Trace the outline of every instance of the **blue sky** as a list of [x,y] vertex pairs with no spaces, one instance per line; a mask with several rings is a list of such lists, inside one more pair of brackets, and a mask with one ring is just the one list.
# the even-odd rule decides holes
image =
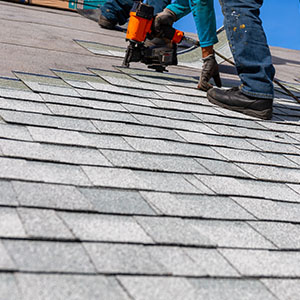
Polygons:
[[[261,12],[261,17],[268,41],[268,45],[300,50],[300,15],[299,0],[265,0]],[[177,22],[175,27],[183,31],[190,32],[196,32],[196,28],[191,14],[190,14]],[[215,0],[215,7],[217,23],[218,28],[223,25],[223,17],[218,0]]]

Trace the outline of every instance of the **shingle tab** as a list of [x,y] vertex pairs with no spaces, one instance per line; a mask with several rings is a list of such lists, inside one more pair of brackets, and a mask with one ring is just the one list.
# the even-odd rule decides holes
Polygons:
[[262,279],[261,282],[280,300],[284,300],[288,299],[290,300],[294,300],[298,299],[300,292],[300,280],[298,279]]
[[254,217],[229,198],[224,197],[220,197],[197,195],[177,195],[166,193],[145,192],[141,192],[142,196],[161,214],[168,215],[209,218],[224,219],[254,219]]
[[188,279],[189,283],[194,287],[197,298],[195,299],[200,299],[219,300],[221,296],[223,300],[238,300],[242,299],[253,300],[276,300],[277,298],[272,295],[268,290],[260,281],[256,280],[244,280],[222,279]]
[[193,225],[201,235],[207,237],[211,242],[215,244],[219,247],[246,248],[266,248],[271,249],[276,248],[274,244],[267,240],[264,236],[260,234],[251,227],[245,222],[229,221],[215,221],[211,220],[207,221],[201,220],[186,220],[185,224]]
[[5,208],[1,207],[0,210],[0,237],[21,238],[25,238],[26,236],[23,226],[19,217],[16,209],[14,208]]
[[263,199],[245,198],[233,197],[234,200],[260,220],[272,220],[281,221],[296,222],[300,222],[300,205],[293,203],[288,203],[272,201],[262,200]]
[[11,183],[7,181],[0,181],[0,204],[3,205],[7,205],[16,206],[18,205],[17,196],[13,188]]
[[73,186],[60,185],[35,183],[14,181],[13,186],[17,194],[19,203],[24,206],[31,206],[50,208],[55,208],[77,210],[94,210],[93,205]]
[[83,299],[96,300],[100,299],[123,300],[127,300],[129,299],[125,292],[118,283],[116,279],[112,277],[96,276],[68,275],[48,274],[50,275],[42,274],[17,274],[18,283],[23,296],[23,300],[41,299],[54,300],[62,300],[66,299],[71,300]]
[[55,183],[76,184],[86,186],[92,185],[88,179],[80,168],[76,166],[68,166],[59,164],[49,163],[36,162],[19,159],[0,158],[0,177],[2,178],[19,179],[37,181],[41,181],[51,183]]
[[58,214],[64,221],[68,226],[75,236],[81,240],[105,241],[118,242],[129,242],[150,243],[154,242],[152,240],[138,224],[132,217],[94,214],[66,213],[59,212]]
[[221,252],[224,256],[242,275],[247,276],[265,276],[272,277],[276,276],[283,277],[299,276],[300,272],[299,268],[300,258],[300,253],[298,252],[275,251],[259,250],[242,250],[222,249]]
[[2,273],[4,274],[0,274],[0,299],[7,300],[18,300],[22,299],[20,294],[19,291],[17,283],[14,275],[12,274],[6,274]]
[[110,187],[124,188],[139,189],[149,189],[148,183],[140,176],[131,170],[127,169],[112,168],[96,167],[91,167],[83,166],[82,168],[88,177],[95,186]]
[[26,127],[22,126],[13,125],[7,124],[0,124],[0,135],[2,138],[6,138],[20,140],[32,141],[32,138],[29,132]]
[[1,110],[0,115],[5,121],[9,123],[29,125],[52,128],[57,128],[75,130],[81,131],[88,132],[98,133],[98,131],[92,123],[91,121],[87,120],[63,117],[54,116],[31,113],[19,112],[13,111]]
[[161,265],[152,257],[150,248],[141,245],[115,244],[104,244],[88,243],[84,243],[84,246],[87,251],[96,267],[97,271],[101,273],[133,274],[166,274],[166,269]]
[[16,266],[14,261],[8,253],[6,248],[4,246],[2,242],[0,240],[0,269],[3,270],[16,270]]
[[33,159],[49,161],[69,163],[78,165],[83,164],[90,165],[111,166],[111,164],[98,150],[79,147],[62,146],[54,145],[47,145],[38,143],[13,141],[0,139],[0,147],[6,156],[21,158]]
[[73,235],[62,221],[56,214],[53,210],[18,208],[17,210],[26,232],[29,237],[46,239],[74,239]]
[[203,249],[189,248],[183,249],[195,262],[199,267],[205,270],[206,276],[222,276],[239,277],[240,275],[216,249]]
[[201,233],[194,228],[191,223],[184,221],[180,218],[142,217],[135,217],[136,220],[152,239],[157,243],[161,243],[183,245],[191,245],[210,246],[214,246],[214,244],[206,235]]
[[105,189],[89,189],[84,188],[79,190],[85,197],[87,199],[92,203],[94,208],[99,212],[110,213],[133,214],[137,214],[154,215],[155,213],[151,206],[146,202],[138,192],[134,191],[121,190]]
[[271,241],[278,247],[281,249],[300,249],[300,225],[294,225],[290,223],[266,222],[249,222],[250,225],[257,231]]
[[94,273],[95,270],[82,246],[78,243],[74,243],[31,241],[18,241],[8,240],[3,242],[8,252],[16,264],[19,270],[25,271],[46,272],[44,271],[53,272],[63,272],[86,273]]
[[135,300],[179,300],[185,299],[186,300],[195,300],[195,292],[189,282],[184,278],[161,277],[137,276],[118,276],[118,278],[122,284],[128,292]]
[[182,141],[181,137],[173,131],[169,129],[146,126],[129,124],[111,122],[97,121],[92,121],[101,133],[116,134],[126,136],[140,137],[149,138],[158,138],[162,139],[178,141]]

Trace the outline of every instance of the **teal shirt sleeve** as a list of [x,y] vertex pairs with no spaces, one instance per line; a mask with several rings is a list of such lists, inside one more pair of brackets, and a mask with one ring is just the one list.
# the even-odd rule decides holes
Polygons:
[[213,45],[218,42],[216,31],[216,20],[214,8],[214,0],[176,0],[171,4],[166,7],[174,12],[177,16],[177,20],[185,16],[191,12],[193,13],[194,20],[196,25],[198,35],[201,47],[205,47]]

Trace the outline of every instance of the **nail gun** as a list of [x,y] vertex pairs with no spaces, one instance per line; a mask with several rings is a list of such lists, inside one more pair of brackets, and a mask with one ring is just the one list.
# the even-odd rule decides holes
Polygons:
[[[125,67],[129,67],[131,62],[141,62],[145,64],[150,68],[154,69],[159,72],[167,71],[165,66],[172,65],[177,65],[177,44],[184,40],[184,39],[195,42],[194,40],[185,37],[183,32],[175,29],[173,27],[169,26],[162,27],[160,33],[155,32],[153,27],[154,15],[154,8],[141,2],[134,2],[130,15],[126,36],[126,41],[130,41],[127,48],[126,53],[122,66]],[[171,40],[171,45],[168,46],[164,45],[145,45],[146,37],[149,41],[158,36],[161,38]]]

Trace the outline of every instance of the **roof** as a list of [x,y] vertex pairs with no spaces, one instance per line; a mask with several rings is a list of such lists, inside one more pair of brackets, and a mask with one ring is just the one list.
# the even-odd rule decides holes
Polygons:
[[[278,90],[276,94],[274,118],[270,121],[262,121],[216,107],[208,102],[205,94],[195,88],[199,74],[199,69],[180,65],[170,68],[170,73],[161,74],[148,70],[141,64],[133,64],[131,69],[119,69],[122,60],[119,47],[125,48],[124,32],[108,31],[74,13],[1,2],[0,87],[0,299],[11,300],[106,299],[162,300],[173,299],[256,299],[298,299],[300,291],[300,163],[299,104]],[[278,78],[293,86],[294,93],[298,95],[300,51],[272,48]],[[224,86],[232,86],[238,79],[232,67],[223,63],[221,69]]]

